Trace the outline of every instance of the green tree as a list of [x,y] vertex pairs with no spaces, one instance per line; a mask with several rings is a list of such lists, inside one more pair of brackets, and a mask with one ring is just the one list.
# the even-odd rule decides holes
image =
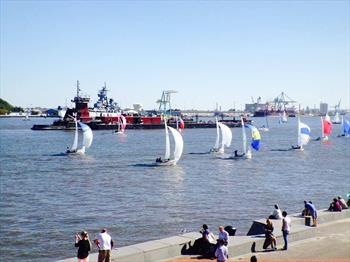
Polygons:
[[0,98],[0,113],[1,115],[6,114],[12,111],[13,110],[13,106],[6,101]]

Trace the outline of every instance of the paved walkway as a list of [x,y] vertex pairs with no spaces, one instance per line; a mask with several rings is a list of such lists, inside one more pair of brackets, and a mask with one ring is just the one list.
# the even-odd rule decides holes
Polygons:
[[[269,252],[263,251],[259,251],[257,247],[257,253],[252,253],[237,257],[230,257],[229,262],[235,261],[244,262],[250,261],[250,257],[254,255],[258,258],[258,262],[266,262],[271,261],[275,262],[279,261],[300,262],[307,262],[305,261],[314,262],[350,262],[350,219],[345,219],[334,222],[320,225],[318,226],[322,228],[322,232],[316,232],[315,237],[300,241],[289,243],[289,247],[287,251],[278,250]],[[199,259],[195,256],[190,257],[188,256],[184,256],[176,259],[165,260],[169,262],[193,262],[197,261],[204,262],[212,262],[217,260],[203,259]],[[283,239],[276,245],[281,248],[283,245]]]

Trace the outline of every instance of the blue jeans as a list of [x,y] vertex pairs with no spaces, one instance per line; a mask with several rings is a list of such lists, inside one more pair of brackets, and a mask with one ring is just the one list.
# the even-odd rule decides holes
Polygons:
[[288,246],[288,237],[289,231],[282,231],[283,233],[284,245],[283,249],[286,250],[287,250]]

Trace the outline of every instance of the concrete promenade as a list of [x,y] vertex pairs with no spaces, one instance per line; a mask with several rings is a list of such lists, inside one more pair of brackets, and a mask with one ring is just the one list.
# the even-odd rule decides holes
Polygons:
[[[341,262],[350,261],[350,218],[339,220],[320,225],[313,237],[302,240],[291,242],[287,251],[281,250],[284,241],[280,238],[277,242],[278,249],[275,251],[268,250],[264,251],[261,247],[257,246],[255,253],[249,253],[237,256],[230,256],[229,260],[230,262],[235,261],[245,262],[250,261],[250,257],[254,255],[256,256],[259,262],[278,261],[310,262],[323,261]],[[209,262],[214,260],[197,258],[197,256],[183,256],[178,258],[165,260],[163,261],[172,262],[192,262],[196,261],[205,262]],[[235,255],[234,250],[232,255]]]
[[[254,242],[256,243],[256,253],[254,253],[260,261],[346,261],[350,261],[350,210],[344,210],[341,212],[318,211],[318,218],[319,223],[317,227],[305,226],[305,219],[297,214],[290,214],[292,227],[289,237],[289,247],[288,251],[282,251],[280,250],[268,252],[262,250],[262,246],[264,241],[264,235],[259,232],[266,220],[264,219],[253,221],[250,233],[257,231],[249,236],[237,236],[231,237],[228,246],[230,257],[230,261],[248,261],[253,254],[251,252],[251,247]],[[181,255],[181,250],[187,247],[190,241],[193,246],[194,241],[201,236],[197,231],[172,237],[119,248],[112,250],[112,261],[125,262],[133,261],[138,262],[169,261],[176,262],[203,261],[213,261],[194,256]],[[283,245],[282,235],[280,230],[281,226],[281,220],[272,220],[275,228],[274,233],[277,238],[277,245],[280,249]],[[90,254],[90,261],[97,261],[97,253]],[[76,257],[61,261],[68,262],[76,261]]]

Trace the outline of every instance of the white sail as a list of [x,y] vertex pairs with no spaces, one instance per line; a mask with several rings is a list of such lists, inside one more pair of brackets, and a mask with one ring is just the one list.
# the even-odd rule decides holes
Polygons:
[[219,126],[221,130],[222,139],[222,143],[220,151],[221,150],[223,152],[225,146],[228,147],[231,145],[232,135],[232,133],[229,127],[222,123],[218,123]]
[[89,148],[91,146],[93,139],[93,134],[91,128],[87,125],[83,123],[79,122],[80,127],[81,126],[83,133],[83,141],[82,143],[84,148]]
[[287,118],[286,111],[283,111],[283,113],[282,122],[286,123],[287,122]]
[[123,132],[125,130],[127,123],[125,116],[121,115],[122,122],[122,126]]
[[78,146],[78,126],[76,118],[74,118],[75,124],[75,134],[73,143],[70,149],[70,151],[76,151]]
[[244,122],[242,116],[241,118],[242,134],[243,149],[243,153],[246,154],[247,152],[247,140],[245,131],[245,127]]
[[166,120],[164,117],[165,131],[165,135],[166,133],[165,137],[166,147],[164,159],[166,160],[170,158],[170,143],[169,134],[167,126]]
[[321,130],[322,134],[321,132],[321,138],[324,138],[324,127],[323,122],[323,118],[321,115]]
[[337,124],[341,123],[340,119],[339,112],[337,111],[334,116],[333,119],[333,121],[331,121],[335,124]]
[[215,150],[219,149],[219,148],[220,132],[217,117],[216,120],[216,131],[217,133],[216,140],[215,144],[214,149],[217,149]]
[[310,136],[311,130],[309,126],[303,123],[298,119],[298,145],[302,150],[303,146],[307,145],[310,139]]
[[179,160],[182,154],[183,150],[183,140],[182,136],[179,131],[169,126],[168,128],[171,132],[173,136],[175,143],[174,155],[174,159],[175,163]]

